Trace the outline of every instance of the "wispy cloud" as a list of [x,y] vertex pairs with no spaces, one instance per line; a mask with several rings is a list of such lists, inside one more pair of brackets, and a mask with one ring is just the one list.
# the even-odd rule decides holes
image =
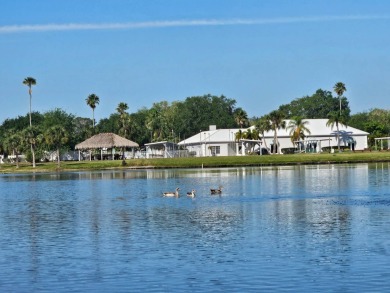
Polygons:
[[75,23],[59,24],[21,25],[12,25],[0,26],[0,34],[11,33],[40,32],[65,31],[99,30],[122,30],[152,28],[183,27],[194,26],[226,26],[249,25],[285,24],[301,23],[308,22],[312,23],[317,22],[350,21],[360,21],[390,19],[390,16],[386,15],[348,15],[346,16],[323,16],[301,17],[291,17],[255,19],[227,19],[223,20],[211,19],[187,20],[158,21],[140,22],[114,23],[105,23],[79,24]]

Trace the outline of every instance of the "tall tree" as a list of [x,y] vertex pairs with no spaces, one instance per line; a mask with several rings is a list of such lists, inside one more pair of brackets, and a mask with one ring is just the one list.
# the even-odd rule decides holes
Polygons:
[[4,143],[4,149],[7,151],[8,155],[12,153],[15,157],[16,164],[16,168],[19,168],[19,155],[22,150],[23,146],[23,141],[22,136],[20,132],[16,132],[6,136]]
[[116,109],[120,116],[121,115],[122,115],[126,113],[126,110],[130,109],[129,108],[127,104],[128,103],[120,102],[117,107]]
[[120,127],[119,134],[124,135],[122,136],[127,137],[127,131],[128,125],[127,125],[129,121],[129,116],[126,110],[128,110],[128,106],[127,103],[126,103],[120,102],[122,103],[119,103],[116,109],[119,115],[120,119]]
[[21,133],[22,138],[25,143],[26,144],[32,146],[33,146],[34,154],[32,151],[32,159],[33,167],[35,167],[35,153],[37,145],[40,141],[41,133],[40,129],[36,126],[30,126],[32,127],[25,128]]
[[93,129],[95,126],[94,111],[97,105],[99,104],[100,100],[98,96],[94,94],[90,94],[86,99],[87,105],[92,109],[93,115]]
[[45,140],[47,144],[49,147],[53,147],[56,149],[57,155],[57,159],[58,169],[60,166],[60,150],[63,145],[66,144],[69,138],[69,135],[65,128],[59,125],[56,125],[46,130],[45,135]]
[[290,133],[291,141],[294,146],[294,142],[302,140],[305,138],[305,133],[311,134],[309,133],[311,133],[307,126],[309,123],[309,121],[304,121],[302,117],[296,117],[289,121],[289,122],[286,129],[290,130],[289,135]]
[[281,151],[279,145],[277,134],[277,130],[286,128],[286,124],[284,120],[283,112],[277,110],[273,110],[269,115],[270,120],[271,124],[271,128],[274,132],[274,141],[273,154],[276,154],[276,148],[279,154],[281,154]]
[[341,98],[346,90],[345,84],[341,82],[337,82],[333,88],[339,99],[339,105],[340,116],[341,114],[342,107],[341,102]]
[[[265,115],[261,117],[255,122],[255,127],[258,131],[262,138],[263,137],[264,139],[264,134],[272,129],[271,126],[270,117],[267,115]],[[268,149],[265,138],[264,140],[263,138],[265,148]]]
[[336,134],[337,139],[338,143],[338,152],[341,152],[340,147],[340,136],[339,125],[342,125],[347,126],[347,119],[349,118],[344,115],[343,116],[343,112],[340,113],[339,111],[331,111],[328,115],[328,120],[326,124],[326,125],[331,127],[333,129],[334,126],[336,126],[337,133]]
[[245,112],[242,108],[238,108],[234,111],[233,116],[234,114],[234,119],[237,124],[240,128],[244,128],[242,127],[247,124],[248,118],[246,111]]
[[[314,94],[293,100],[288,104],[281,105],[278,109],[285,113],[285,119],[291,119],[298,116],[302,117],[305,119],[322,119],[327,118],[328,113],[334,110],[339,109],[340,102],[338,98],[333,96],[331,91],[321,90],[323,89],[318,89]],[[349,109],[348,102],[345,97],[341,99],[342,101],[342,109]]]
[[[250,140],[254,140],[256,141],[261,139],[259,130],[256,127],[252,129],[250,128],[248,128],[243,134],[243,138],[246,139]],[[246,142],[245,145],[246,148],[251,148],[250,151],[252,154],[254,151],[254,149],[258,142]]]
[[153,141],[165,140],[168,139],[172,130],[172,121],[169,120],[169,105],[167,101],[163,101],[158,103],[154,103],[148,114],[146,124],[147,129],[150,131]]
[[[41,124],[42,132],[44,132],[48,129],[54,126],[59,125],[65,128],[65,129],[69,135],[69,139],[67,143],[68,147],[73,149],[76,144],[83,140],[76,140],[77,134],[75,127],[75,116],[72,114],[70,114],[59,108],[55,108],[55,109],[48,111],[43,114],[44,119]],[[86,120],[91,122],[91,119]],[[92,125],[89,126],[92,128]]]
[[29,90],[30,103],[29,104],[29,110],[30,126],[32,126],[32,121],[31,117],[32,107],[32,86],[35,85],[36,85],[36,80],[32,77],[28,77],[24,79],[23,84],[28,86]]
[[[28,77],[24,79],[23,84],[27,85],[29,89],[29,98],[30,96],[29,103],[29,124],[31,128],[32,126],[32,120],[31,116],[32,108],[32,86],[35,85],[36,85],[36,80],[32,77]],[[34,144],[32,144],[30,145],[32,156],[32,161],[33,167],[34,169],[36,165],[35,162],[35,151]]]

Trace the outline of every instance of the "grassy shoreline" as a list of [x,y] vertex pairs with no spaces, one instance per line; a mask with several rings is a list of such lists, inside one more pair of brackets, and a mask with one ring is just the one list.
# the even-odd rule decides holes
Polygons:
[[29,163],[21,163],[19,169],[13,164],[0,164],[0,173],[4,174],[15,173],[52,172],[73,171],[104,170],[117,169],[121,170],[132,169],[193,168],[215,168],[245,166],[271,166],[294,165],[327,164],[354,163],[385,162],[390,162],[390,152],[384,151],[382,152],[367,152],[355,153],[351,152],[328,154],[330,153],[314,154],[276,155],[258,156],[242,156],[220,157],[183,158],[151,159],[136,159],[126,160],[126,165],[122,165],[122,161],[75,161],[61,162],[60,168],[57,168],[57,164],[53,162],[43,163],[37,163],[35,170]]

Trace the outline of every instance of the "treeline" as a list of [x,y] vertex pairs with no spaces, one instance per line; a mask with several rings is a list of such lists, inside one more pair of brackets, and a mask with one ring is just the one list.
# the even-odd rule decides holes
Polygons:
[[238,126],[236,119],[242,116],[246,119],[246,112],[241,108],[236,108],[236,101],[223,96],[204,95],[200,96],[189,97],[182,101],[177,101],[170,103],[166,101],[155,103],[149,109],[143,108],[134,113],[127,113],[128,106],[125,102],[118,105],[117,112],[112,114],[107,118],[101,119],[96,126],[96,132],[111,132],[119,134],[134,141],[142,145],[146,143],[165,140],[178,141],[198,133],[199,131],[208,129],[210,125],[215,125],[219,128],[233,128]]
[[[79,143],[97,133],[108,132],[115,133],[134,141],[141,145],[150,142],[166,140],[177,141],[193,135],[201,130],[205,130],[213,124],[220,128],[234,128],[238,126],[247,126],[247,119],[246,112],[241,108],[236,108],[236,101],[223,96],[204,95],[204,96],[187,97],[184,101],[169,103],[165,101],[154,103],[150,109],[143,108],[134,113],[128,113],[128,104],[120,103],[113,114],[107,118],[101,119],[95,126],[93,119],[75,116],[60,109],[56,109],[43,113],[31,112],[31,120],[30,124],[30,113],[16,118],[7,119],[0,125],[0,153],[11,154],[18,154],[23,153],[27,155],[27,159],[31,162],[33,155],[36,161],[40,159],[45,151],[54,150],[71,150]],[[96,96],[92,109],[94,110],[100,100]],[[91,105],[91,100],[88,96],[87,105]]]
[[72,150],[76,144],[97,133],[108,132],[113,132],[136,142],[142,146],[146,143],[166,140],[178,142],[195,134],[202,130],[207,130],[210,125],[215,125],[219,128],[243,128],[252,125],[256,126],[257,133],[261,134],[268,129],[280,129],[283,125],[282,120],[300,118],[305,119],[326,118],[335,123],[345,124],[369,132],[370,145],[374,144],[374,137],[390,136],[390,110],[374,109],[364,112],[351,115],[348,100],[342,95],[333,96],[332,92],[319,89],[312,95],[296,99],[263,116],[248,118],[246,111],[240,107],[236,107],[236,100],[221,96],[208,95],[189,97],[182,101],[169,102],[165,101],[154,103],[151,108],[143,108],[133,113],[129,113],[127,103],[121,103],[108,118],[101,119],[95,126],[93,118],[77,117],[60,109],[56,109],[43,113],[31,112],[31,120],[33,126],[29,126],[29,114],[15,118],[6,119],[0,126],[0,153],[25,153],[30,161],[32,152],[37,152],[36,160],[42,157],[43,152],[47,150],[63,149]]
[[[342,124],[362,130],[369,133],[368,138],[369,146],[374,146],[375,143],[374,138],[390,136],[390,110],[386,109],[380,109],[376,108],[350,115],[350,109],[348,100],[344,97],[333,97],[332,92],[320,89],[313,94],[313,95],[300,98],[294,100],[288,104],[280,106],[278,110],[282,112],[283,117],[286,119],[291,119],[295,117],[302,117],[306,119],[326,118],[333,120],[338,119]],[[341,101],[341,117],[337,117],[340,112],[340,99]]]

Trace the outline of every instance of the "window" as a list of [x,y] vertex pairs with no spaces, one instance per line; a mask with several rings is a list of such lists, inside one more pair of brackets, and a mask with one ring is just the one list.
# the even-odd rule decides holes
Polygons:
[[211,154],[214,155],[220,154],[220,146],[211,146]]

